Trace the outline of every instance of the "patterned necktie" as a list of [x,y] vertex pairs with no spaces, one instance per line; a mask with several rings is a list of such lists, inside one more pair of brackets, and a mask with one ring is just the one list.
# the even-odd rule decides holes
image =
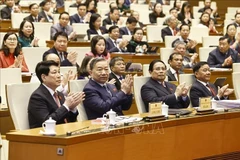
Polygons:
[[[58,107],[61,107],[61,105],[58,95],[57,91],[56,93],[55,91],[53,95],[55,99],[55,101]],[[65,117],[64,122],[67,123],[67,119]]]
[[103,85],[103,88],[107,89],[106,90],[111,96],[112,98],[112,94],[108,88],[107,85]]
[[213,88],[208,84],[205,85],[210,89],[210,91],[214,98],[216,95],[216,94]]

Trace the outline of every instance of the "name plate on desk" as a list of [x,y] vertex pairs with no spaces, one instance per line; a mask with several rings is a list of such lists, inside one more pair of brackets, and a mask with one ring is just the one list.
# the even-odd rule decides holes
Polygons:
[[200,106],[200,109],[211,109],[211,97],[203,97],[205,98],[200,98],[199,102]]
[[149,111],[150,115],[161,115],[162,113],[162,103],[160,102],[158,103],[149,103]]

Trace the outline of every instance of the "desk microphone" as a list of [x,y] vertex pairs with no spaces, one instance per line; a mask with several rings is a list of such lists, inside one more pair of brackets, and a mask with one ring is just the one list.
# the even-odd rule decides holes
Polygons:
[[67,131],[66,134],[68,136],[70,136],[74,133],[81,130],[89,128],[89,126],[85,127],[69,132],[71,131]]

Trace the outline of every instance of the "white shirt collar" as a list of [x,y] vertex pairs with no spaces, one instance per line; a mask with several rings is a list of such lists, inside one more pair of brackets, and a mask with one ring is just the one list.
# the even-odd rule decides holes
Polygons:
[[43,83],[42,82],[43,86],[45,86],[52,96],[54,96],[52,95],[56,92],[54,91],[46,85]]
[[175,70],[171,67],[169,67],[170,70],[172,74],[176,74],[176,70]]

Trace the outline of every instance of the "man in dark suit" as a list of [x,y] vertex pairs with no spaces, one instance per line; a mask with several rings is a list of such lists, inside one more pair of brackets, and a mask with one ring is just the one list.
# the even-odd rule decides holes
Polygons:
[[139,13],[137,11],[133,11],[131,15],[131,16],[135,17],[138,22],[136,26],[137,27],[141,27],[139,28],[145,29],[144,24],[143,23],[139,21]]
[[89,11],[86,15],[86,5],[84,4],[79,4],[77,8],[77,12],[79,12],[71,16],[70,17],[70,24],[75,23],[89,23],[90,18],[91,14]]
[[61,92],[57,92],[56,89],[61,83],[61,79],[60,70],[57,63],[53,61],[43,61],[38,63],[36,67],[36,72],[37,76],[41,83],[41,84],[32,94],[29,101],[28,110],[28,116],[30,128],[41,127],[43,122],[50,118],[50,117],[55,120],[57,124],[60,124],[70,122],[75,122],[78,114],[77,108],[76,108],[79,103],[84,99],[84,92],[79,92],[70,94],[65,98]]
[[176,52],[172,53],[169,57],[168,62],[170,66],[168,70],[166,72],[167,78],[168,76],[168,81],[179,81],[179,74],[182,74],[183,73],[181,69],[182,69],[183,56],[180,54]]
[[121,37],[123,35],[132,35],[133,31],[135,28],[138,21],[134,17],[130,16],[130,18],[129,16],[126,22],[126,27],[124,27],[120,28]]
[[190,90],[190,97],[192,104],[193,107],[199,107],[199,98],[204,97],[211,97],[216,100],[225,99],[227,99],[229,94],[233,93],[233,89],[229,89],[228,86],[228,84],[222,87],[223,88],[218,87],[218,89],[214,84],[210,83],[209,84],[211,73],[210,68],[207,62],[199,62],[193,67],[193,71],[195,75],[196,79],[196,80],[193,84]]
[[174,84],[164,81],[166,76],[166,66],[164,62],[160,60],[154,60],[150,63],[149,67],[149,71],[151,75],[151,76],[148,82],[142,86],[141,91],[141,96],[146,108],[146,111],[149,111],[149,107],[148,104],[154,102],[161,102],[166,104],[171,108],[186,108],[190,105],[190,101],[187,95],[190,87],[189,86],[185,86],[185,83],[181,84],[176,87]]
[[186,24],[182,24],[184,25],[181,25],[179,29],[180,31],[180,38],[178,38],[172,42],[172,47],[174,47],[175,43],[179,41],[181,41],[187,44],[186,45],[186,46],[188,54],[191,53],[196,53],[196,48],[197,42],[194,40],[192,40],[188,38],[190,33],[190,27]]
[[77,53],[75,52],[66,52],[67,48],[68,38],[67,34],[64,32],[60,32],[56,33],[53,40],[54,40],[54,47],[50,49],[43,54],[43,61],[47,55],[51,53],[58,55],[61,61],[61,66],[73,66],[77,65],[78,66],[76,61],[77,59]]
[[236,13],[235,16],[235,20],[233,24],[237,27],[240,27],[240,13]]
[[126,40],[122,40],[122,41],[118,43],[117,39],[119,38],[120,34],[119,35],[119,30],[118,26],[111,26],[109,29],[108,34],[109,32],[109,38],[106,39],[106,44],[107,42],[106,46],[108,50],[110,53],[115,52],[123,52],[127,51],[127,50],[126,46],[128,45],[128,41]]
[[13,9],[14,4],[14,0],[7,0],[5,1],[6,7],[2,8],[1,11],[1,19],[11,19],[11,14],[13,10],[14,12],[14,7]]
[[101,58],[96,58],[91,61],[90,66],[90,73],[91,77],[92,77],[86,85],[83,90],[86,94],[85,99],[83,102],[85,110],[89,120],[91,119],[95,119],[99,117],[101,117],[107,112],[112,109],[114,111],[119,115],[123,115],[122,110],[127,110],[131,107],[132,101],[132,91],[131,89],[133,85],[133,81],[131,76],[127,75],[123,81],[122,79],[121,88],[120,92],[116,89],[115,85],[108,83],[107,83],[109,76],[109,68],[108,63],[105,59]]
[[119,12],[118,8],[111,8],[109,16],[103,20],[103,26],[107,27],[105,26],[107,25],[121,25],[121,21],[119,19]]
[[124,59],[121,57],[117,56],[112,58],[109,64],[111,71],[111,73],[109,75],[109,81],[113,79],[115,79],[115,83],[114,83],[117,89],[117,90],[121,90],[121,83],[122,81],[125,77],[124,73],[125,73],[126,66],[125,65]]
[[174,43],[174,52],[176,52],[182,55],[183,57],[183,67],[186,68],[192,68],[196,63],[196,62],[198,55],[197,53],[194,53],[190,58],[187,54],[186,47],[186,43],[182,41],[176,41],[178,42]]
[[230,44],[231,40],[226,36],[224,36],[219,38],[219,45],[217,48],[210,52],[208,57],[207,61],[210,67],[219,68],[230,68],[232,67],[232,63],[240,63],[240,57],[238,54],[238,52],[231,48],[230,49]]
[[167,18],[166,21],[166,22],[168,26],[166,27],[161,30],[161,35],[164,42],[165,40],[165,36],[173,36],[177,35],[177,30],[178,32],[177,25],[177,18],[173,16],[171,16]]
[[39,8],[38,4],[34,3],[30,4],[29,7],[30,15],[24,18],[24,20],[27,20],[31,22],[43,22],[45,19],[41,16],[37,15],[39,14]]
[[39,16],[44,18],[44,22],[53,22],[53,16],[50,10],[51,8],[51,3],[47,1],[42,1],[40,4],[41,9],[42,7],[42,11],[38,14]]

